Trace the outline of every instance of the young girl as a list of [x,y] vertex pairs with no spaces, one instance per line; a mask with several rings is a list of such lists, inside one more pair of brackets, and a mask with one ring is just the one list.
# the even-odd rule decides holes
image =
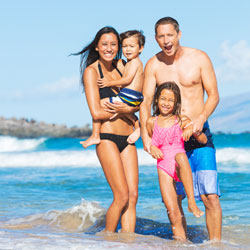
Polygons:
[[[152,137],[150,152],[153,158],[157,159],[157,166],[161,193],[163,198],[164,203],[168,211],[168,215],[172,228],[175,237],[186,239],[185,231],[182,219],[182,209],[178,204],[178,200],[176,190],[175,183],[182,181],[188,198],[188,210],[194,214],[194,216],[199,217],[204,214],[197,206],[194,197],[192,174],[190,166],[184,148],[184,140],[187,141],[192,134],[192,126],[185,127],[190,121],[188,117],[180,115],[181,109],[181,97],[179,87],[173,82],[167,82],[160,85],[159,86],[156,91],[153,102],[153,108],[154,116],[149,118],[147,122],[147,129],[150,137]],[[207,139],[204,133],[200,135],[194,135],[197,140],[201,143],[206,143]]]

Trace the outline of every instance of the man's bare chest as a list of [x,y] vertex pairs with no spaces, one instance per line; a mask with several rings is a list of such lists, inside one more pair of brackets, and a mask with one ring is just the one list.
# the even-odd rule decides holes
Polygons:
[[195,66],[184,64],[186,65],[184,65],[180,67],[170,65],[161,65],[157,68],[156,75],[156,80],[157,84],[161,84],[161,83],[169,81],[173,81],[177,83],[180,86],[187,87],[202,83],[201,82],[201,76],[200,69],[197,67],[193,67]]

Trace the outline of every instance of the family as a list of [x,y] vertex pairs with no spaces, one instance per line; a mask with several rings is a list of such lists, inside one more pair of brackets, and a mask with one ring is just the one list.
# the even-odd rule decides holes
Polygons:
[[[138,196],[138,160],[135,142],[141,135],[143,142],[144,150],[157,160],[157,169],[161,194],[173,232],[173,238],[177,240],[187,240],[187,234],[185,217],[182,207],[182,200],[187,194],[188,210],[198,217],[204,214],[198,207],[195,200],[200,200],[204,203],[207,229],[210,240],[221,240],[222,214],[219,198],[220,194],[218,182],[215,154],[215,150],[209,128],[208,119],[215,109],[219,101],[219,97],[215,73],[211,61],[206,53],[201,50],[180,46],[181,33],[178,22],[173,17],[165,17],[158,20],[155,25],[155,38],[161,51],[149,59],[144,69],[139,57],[144,48],[145,38],[141,31],[131,30],[120,34],[112,27],[104,27],[98,31],[93,41],[76,54],[81,56],[81,67],[82,83],[93,122],[92,135],[86,140],[81,142],[85,148],[96,143],[96,152],[108,183],[113,193],[113,201],[107,211],[105,231],[110,232],[115,232],[120,219],[122,232],[134,232],[136,224],[136,207]],[[134,113],[140,111],[140,120]],[[126,62],[120,58],[123,52]],[[204,102],[204,93],[208,96]]]

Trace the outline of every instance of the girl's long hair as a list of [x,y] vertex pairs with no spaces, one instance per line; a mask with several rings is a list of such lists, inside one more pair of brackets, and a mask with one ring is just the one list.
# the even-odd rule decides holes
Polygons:
[[96,33],[95,37],[91,43],[86,46],[79,52],[72,54],[73,55],[79,55],[81,56],[80,61],[80,66],[81,80],[83,85],[84,85],[83,78],[84,71],[89,65],[93,63],[97,60],[99,59],[99,54],[97,50],[96,52],[96,48],[100,39],[103,34],[112,33],[116,35],[118,42],[118,51],[116,56],[115,59],[117,59],[121,58],[121,53],[122,53],[121,49],[121,45],[119,35],[117,31],[112,27],[108,26],[102,28]]
[[153,116],[156,116],[160,114],[160,111],[158,105],[159,99],[161,92],[165,89],[169,90],[173,92],[175,97],[175,101],[173,111],[173,115],[176,115],[180,121],[182,119],[180,118],[181,112],[181,97],[180,90],[178,86],[175,82],[166,82],[159,85],[156,90],[153,101]]

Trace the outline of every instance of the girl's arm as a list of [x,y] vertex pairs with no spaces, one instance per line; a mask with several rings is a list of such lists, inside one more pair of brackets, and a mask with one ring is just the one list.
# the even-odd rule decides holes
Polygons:
[[[151,141],[150,152],[151,156],[155,159],[161,159],[163,158],[163,154],[161,150],[157,147],[157,145],[155,141]],[[155,121],[155,117],[151,117],[147,120],[146,125],[146,126],[148,133],[149,137],[152,138],[154,122]],[[153,144],[155,145],[152,145]]]

